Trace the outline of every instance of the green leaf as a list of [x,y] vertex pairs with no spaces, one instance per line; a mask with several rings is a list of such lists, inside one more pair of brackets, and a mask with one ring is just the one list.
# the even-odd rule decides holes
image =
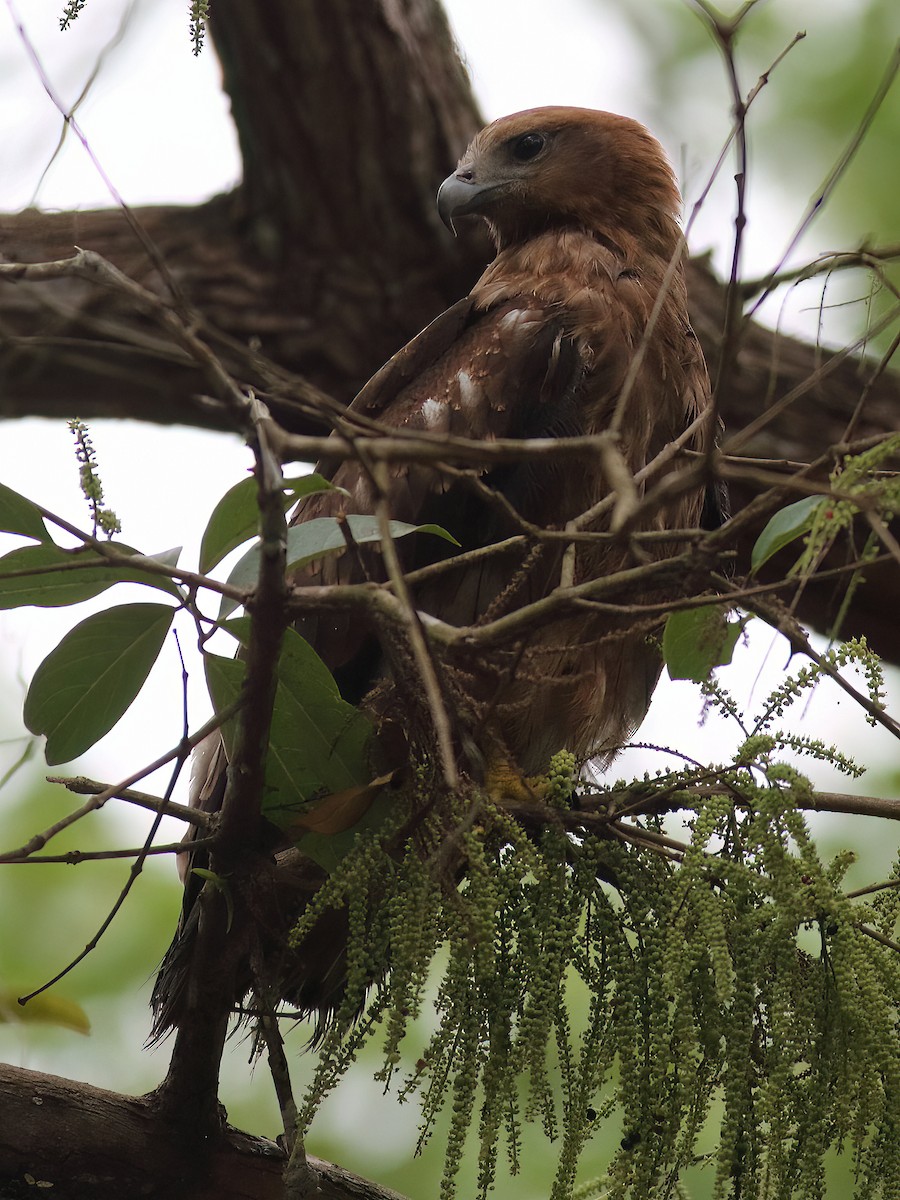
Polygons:
[[[215,507],[202,538],[199,562],[200,573],[207,573],[231,551],[257,534],[259,515],[256,479],[249,476],[228,490]],[[285,481],[284,508],[288,508],[298,499],[319,492],[338,489],[321,475],[313,473]]]
[[[367,784],[372,780],[367,751],[373,727],[365,715],[342,699],[331,673],[309,644],[293,630],[287,630],[277,670],[278,679],[266,767],[263,814],[280,827],[289,827],[299,814],[327,795]],[[207,680],[213,703],[218,712],[239,697],[246,667],[243,661],[206,653],[205,657]],[[240,618],[227,624],[228,630],[245,641],[249,630],[249,618]],[[233,751],[236,721],[227,722],[222,731],[229,757]]]
[[155,604],[131,604],[115,607],[93,615],[73,628],[37,669],[25,699],[24,724],[34,733],[46,735],[46,762],[51,765],[68,762],[84,752],[112,728],[138,695],[163,645],[176,609],[170,606]]
[[785,507],[773,515],[756,541],[751,554],[751,573],[755,573],[759,568],[782,548],[806,533],[812,528],[816,511],[826,500],[819,496],[808,496]]
[[0,531],[23,535],[41,542],[50,540],[50,536],[38,509],[33,502],[4,485],[0,483]]
[[[92,598],[117,583],[126,582],[141,583],[180,598],[180,591],[172,579],[135,568],[111,564],[92,548],[64,549],[51,542],[17,548],[0,559],[0,610],[30,605],[41,607],[57,607],[76,603]],[[155,556],[156,560],[167,566],[175,566],[180,554],[179,548]],[[121,554],[134,555],[136,551],[125,545],[109,542]]]
[[225,877],[209,869],[198,867],[192,867],[191,873],[209,882],[219,891],[223,894],[228,890],[230,885]]
[[70,1029],[83,1034],[90,1033],[90,1022],[84,1010],[74,1001],[63,996],[47,993],[43,993],[31,999],[24,1005],[19,1005],[17,996],[9,989],[0,989],[0,1023],[47,1023]]
[[688,679],[700,683],[705,681],[715,667],[729,664],[739,635],[747,622],[747,617],[732,621],[727,620],[727,608],[722,605],[708,605],[697,608],[675,612],[668,617],[663,636],[663,654],[670,679]]
[[[298,569],[318,559],[343,552],[347,547],[341,521],[333,516],[313,519],[290,528],[288,532],[287,565],[289,569]],[[258,544],[250,549],[235,566],[228,580],[229,585],[243,589],[250,589],[255,585],[259,571],[260,549]],[[354,542],[358,544],[381,542],[379,520],[374,516],[351,514],[344,519]],[[390,530],[393,538],[399,539],[415,533],[423,533],[438,536],[459,547],[459,542],[443,528],[434,524],[414,525],[398,521],[390,521]],[[218,619],[222,620],[239,606],[235,600],[223,596]]]

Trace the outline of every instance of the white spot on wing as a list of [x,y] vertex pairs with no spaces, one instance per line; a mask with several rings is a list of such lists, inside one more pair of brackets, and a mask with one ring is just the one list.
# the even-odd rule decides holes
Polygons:
[[459,393],[460,403],[463,409],[477,407],[479,400],[479,395],[478,390],[471,377],[466,371],[463,370],[458,372],[457,378]]
[[421,410],[423,419],[426,426],[433,427],[443,423],[444,413],[444,407],[440,402],[433,398],[429,397],[423,402]]
[[497,328],[504,331],[510,330],[523,323],[528,317],[528,312],[524,309],[512,309],[503,316],[497,323]]

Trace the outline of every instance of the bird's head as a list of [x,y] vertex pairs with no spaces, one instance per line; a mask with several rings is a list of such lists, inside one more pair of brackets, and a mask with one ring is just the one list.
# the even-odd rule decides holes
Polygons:
[[680,198],[673,173],[659,144],[641,124],[622,115],[565,106],[531,109],[497,120],[477,134],[458,163],[457,170],[442,183],[438,193],[438,213],[451,230],[455,219],[470,214],[485,218],[499,250],[553,228],[576,227],[608,233],[620,229],[657,242],[660,253],[671,253],[677,245]]

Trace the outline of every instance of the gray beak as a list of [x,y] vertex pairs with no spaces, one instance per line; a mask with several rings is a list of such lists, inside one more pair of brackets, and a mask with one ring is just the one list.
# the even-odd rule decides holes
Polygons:
[[437,206],[439,215],[443,223],[456,235],[454,218],[478,212],[481,199],[486,192],[493,190],[455,172],[444,180],[437,193]]

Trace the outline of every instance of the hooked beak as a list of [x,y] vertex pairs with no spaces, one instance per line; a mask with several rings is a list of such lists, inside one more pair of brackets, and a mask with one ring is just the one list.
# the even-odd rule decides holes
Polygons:
[[484,197],[495,189],[496,185],[483,185],[459,173],[454,173],[444,180],[437,193],[437,205],[439,216],[447,228],[456,236],[457,232],[454,223],[454,218],[479,213]]

